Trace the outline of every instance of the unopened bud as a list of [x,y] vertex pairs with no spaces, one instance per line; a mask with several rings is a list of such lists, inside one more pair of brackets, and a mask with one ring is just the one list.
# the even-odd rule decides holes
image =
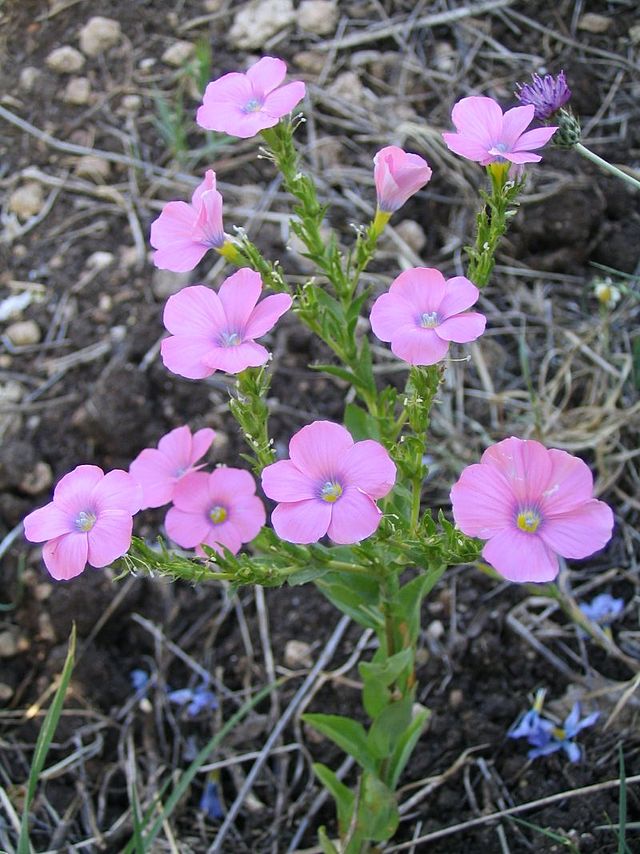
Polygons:
[[581,128],[579,120],[569,110],[561,109],[557,114],[558,129],[552,138],[552,142],[555,146],[563,148],[572,148],[581,141]]

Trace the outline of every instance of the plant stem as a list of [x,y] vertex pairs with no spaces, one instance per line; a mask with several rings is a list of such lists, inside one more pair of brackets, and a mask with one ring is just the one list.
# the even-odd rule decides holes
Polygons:
[[576,143],[574,149],[584,157],[597,165],[604,170],[627,182],[636,189],[640,189],[640,181],[604,159],[593,152],[581,143]]

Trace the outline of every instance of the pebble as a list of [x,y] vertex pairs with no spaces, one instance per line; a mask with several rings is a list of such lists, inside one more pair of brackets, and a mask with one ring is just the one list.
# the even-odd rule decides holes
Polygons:
[[142,98],[137,95],[127,95],[123,97],[121,104],[123,109],[127,112],[135,113],[139,111],[142,105]]
[[31,66],[27,66],[21,70],[19,80],[19,86],[23,91],[28,92],[33,91],[41,76],[41,70]]
[[16,630],[7,630],[0,632],[0,658],[8,658],[17,654],[19,647],[17,634]]
[[307,643],[303,641],[293,639],[288,641],[285,646],[284,655],[284,664],[291,669],[310,668],[313,663],[311,652],[311,646]]
[[464,699],[464,695],[462,690],[456,688],[451,690],[449,694],[449,704],[452,709],[458,709],[463,703]]
[[80,31],[79,39],[81,50],[88,56],[93,58],[103,53],[118,43],[121,37],[121,30],[119,22],[113,19],[99,16],[93,16]]
[[257,49],[263,47],[264,42],[282,30],[296,19],[296,13],[293,7],[292,0],[253,0],[248,5],[243,7],[236,15],[232,26],[228,34],[228,40],[232,46],[243,49]]
[[632,44],[636,45],[640,44],[640,24],[636,24],[629,29],[629,36]]
[[166,64],[176,67],[181,67],[193,56],[195,49],[194,44],[188,41],[176,41],[166,49],[162,55],[162,61]]
[[38,616],[38,640],[53,643],[57,642],[57,637],[49,614],[45,611],[41,611]]
[[38,461],[35,465],[32,470],[27,473],[18,486],[24,493],[34,496],[44,492],[49,489],[53,482],[53,474],[50,465],[44,461]]
[[443,624],[440,620],[434,620],[428,625],[426,632],[432,640],[439,640],[445,633],[445,628]]
[[176,293],[189,284],[190,272],[186,272],[178,273],[167,270],[162,270],[155,268],[152,277],[151,286],[154,296],[159,300],[164,300]]
[[447,41],[436,41],[434,48],[434,64],[436,69],[444,73],[451,73],[455,67],[457,55],[453,44]]
[[364,88],[358,75],[352,71],[345,71],[337,76],[333,82],[329,87],[328,91],[333,96],[356,105],[361,105],[364,100]]
[[225,0],[204,0],[203,5],[205,12],[211,13],[215,13],[221,10],[224,5]]
[[35,321],[32,320],[16,321],[6,328],[5,333],[11,341],[15,347],[34,345],[40,342],[41,338],[41,330]]
[[87,155],[79,158],[76,167],[76,174],[80,177],[88,178],[98,183],[104,183],[108,180],[110,173],[110,163],[105,159],[92,155]]
[[115,260],[115,256],[113,253],[105,251],[95,251],[87,259],[84,265],[88,268],[91,268],[98,271],[105,269],[113,264]]
[[415,253],[419,253],[423,249],[426,244],[427,239],[424,231],[419,224],[412,220],[406,219],[398,223],[395,227],[396,232],[401,238]]
[[65,45],[55,49],[46,57],[46,65],[53,71],[60,74],[72,74],[79,71],[84,65],[85,59],[81,52],[69,45]]
[[334,32],[338,18],[338,10],[335,0],[303,0],[298,11],[297,20],[299,27],[303,30],[319,35],[327,35]]
[[601,34],[607,32],[612,22],[611,18],[595,13],[586,13],[579,18],[578,25],[578,29],[584,31],[596,34]]
[[2,682],[0,685],[0,703],[7,703],[12,697],[14,693],[13,688],[7,684]]
[[91,85],[89,79],[85,77],[73,77],[68,82],[61,98],[67,103],[78,106],[86,105],[89,102],[91,94]]
[[44,204],[44,197],[41,184],[37,182],[28,182],[17,189],[12,193],[9,199],[9,210],[16,214],[21,220],[26,220],[39,213]]
[[322,54],[318,52],[304,50],[299,52],[294,55],[293,60],[294,65],[298,67],[301,71],[316,75],[320,73],[324,67],[326,57]]

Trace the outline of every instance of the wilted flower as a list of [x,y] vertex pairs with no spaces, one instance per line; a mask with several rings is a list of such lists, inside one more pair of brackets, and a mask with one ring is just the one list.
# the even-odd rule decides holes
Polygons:
[[518,582],[544,582],[554,580],[559,570],[558,555],[569,558],[583,558],[602,548],[610,538],[613,525],[613,513],[606,503],[593,498],[593,479],[589,468],[582,460],[561,450],[547,449],[539,442],[510,437],[485,450],[480,464],[468,466],[450,492],[454,518],[458,527],[467,535],[487,540],[481,555],[506,579]]
[[220,553],[222,545],[235,554],[243,543],[250,542],[259,532],[266,520],[264,505],[255,494],[256,484],[250,473],[242,469],[221,467],[211,473],[195,472],[180,480],[175,489],[173,500],[175,505],[166,514],[165,525],[168,536],[179,545],[187,549],[207,545]]
[[557,77],[547,74],[541,77],[537,74],[532,74],[532,82],[523,84],[516,84],[518,91],[515,93],[522,105],[534,105],[534,117],[540,120],[546,120],[562,107],[571,98],[571,91],[566,82],[565,74],[561,70]]
[[191,379],[199,379],[210,376],[218,369],[234,375],[248,367],[263,365],[270,356],[265,347],[253,340],[266,334],[291,306],[291,297],[286,294],[272,294],[256,305],[262,289],[262,281],[259,274],[244,267],[225,280],[217,293],[211,288],[201,285],[187,287],[168,298],[163,317],[165,326],[172,336],[162,341],[161,353],[164,364],[172,372]]
[[448,148],[455,153],[484,165],[492,163],[509,161],[516,164],[541,161],[541,157],[533,152],[546,144],[556,131],[557,127],[543,127],[526,131],[534,117],[535,108],[531,105],[516,107],[508,110],[503,114],[499,104],[489,97],[471,96],[462,99],[454,105],[452,112],[452,120],[457,129],[456,133],[443,133],[443,137]]
[[101,468],[93,465],[81,465],[63,477],[55,488],[52,501],[45,506],[30,513],[24,520],[25,537],[32,542],[46,541],[43,550],[43,560],[50,574],[57,580],[68,580],[80,574],[87,564],[97,568],[105,567],[126,553],[131,543],[133,522],[132,516],[139,511],[142,501],[142,488],[126,471],[114,470],[105,475]]
[[370,320],[373,333],[383,341],[391,342],[391,350],[396,356],[413,365],[432,365],[443,359],[448,351],[450,342],[464,343],[475,340],[485,331],[486,319],[483,314],[465,311],[477,301],[479,294],[478,288],[462,275],[445,281],[444,277],[437,269],[419,267],[403,271],[393,282],[388,292],[378,297],[371,310]]
[[143,509],[159,507],[171,501],[176,484],[184,476],[200,468],[196,463],[208,450],[215,436],[215,431],[209,428],[203,428],[192,435],[188,426],[182,426],[171,431],[160,439],[157,448],[145,448],[130,465],[129,470],[134,479],[143,487]]
[[377,195],[377,205],[379,210],[384,213],[391,213],[397,211],[411,196],[428,183],[432,175],[432,171],[425,160],[418,155],[409,153],[396,146],[387,146],[376,153],[374,157],[374,177]]
[[205,129],[223,132],[242,138],[254,137],[261,130],[275,126],[282,117],[291,112],[305,94],[305,83],[298,81],[281,86],[286,74],[286,64],[281,58],[263,57],[245,73],[231,72],[208,84],[205,91],[202,106],[197,110],[196,122]]
[[389,455],[382,445],[372,440],[354,442],[349,432],[343,426],[327,421],[317,421],[304,427],[292,437],[289,446],[290,459],[279,461],[266,467],[262,474],[262,485],[266,495],[279,503],[272,514],[271,521],[278,536],[287,541],[297,543],[314,543],[326,534],[336,543],[351,544],[369,537],[378,527],[382,514],[374,501],[388,494],[395,482],[396,468]]

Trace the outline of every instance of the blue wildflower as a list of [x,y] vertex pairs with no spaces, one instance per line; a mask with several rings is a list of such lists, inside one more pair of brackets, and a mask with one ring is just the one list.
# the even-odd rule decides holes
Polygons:
[[516,84],[518,91],[515,93],[522,105],[534,105],[534,117],[542,121],[548,119],[566,103],[571,98],[571,91],[567,85],[565,76],[562,70],[555,79],[552,74],[547,74],[542,78],[537,74],[532,74],[532,83]]
[[149,680],[149,674],[145,671],[141,669],[133,669],[130,674],[131,683],[136,691],[141,691],[146,687]]
[[624,599],[620,598],[616,598],[607,593],[597,595],[590,603],[580,603],[579,608],[585,616],[592,621],[603,625],[607,625],[614,621],[623,611],[625,604]]
[[577,701],[561,727],[555,725],[549,721],[543,721],[548,738],[545,744],[535,745],[533,750],[529,751],[528,756],[531,760],[563,749],[571,762],[575,763],[580,761],[582,754],[580,746],[576,744],[574,740],[580,731],[594,724],[600,716],[599,712],[592,713],[584,718],[580,719],[580,705]]
[[204,710],[215,710],[218,706],[217,699],[214,693],[209,690],[205,683],[195,689],[184,688],[172,691],[167,694],[169,701],[183,707],[188,704],[186,711],[190,717],[194,717]]
[[217,784],[213,780],[209,779],[205,785],[199,805],[200,810],[206,813],[212,820],[219,820],[223,818],[224,814],[218,795],[218,791]]

